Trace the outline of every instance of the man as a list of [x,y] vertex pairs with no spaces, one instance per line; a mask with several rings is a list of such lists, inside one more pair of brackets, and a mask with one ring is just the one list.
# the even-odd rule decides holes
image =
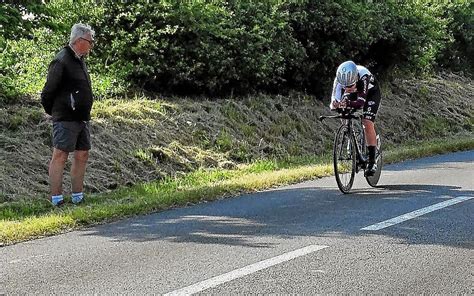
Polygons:
[[377,141],[374,122],[380,104],[381,96],[380,90],[377,82],[375,78],[367,68],[356,64],[352,61],[346,61],[339,66],[336,73],[336,77],[334,81],[330,107],[332,110],[337,109],[343,109],[347,107],[354,108],[363,108],[363,123],[365,132],[368,151],[368,166],[366,172],[367,177],[375,174],[377,167],[375,163],[375,158]]
[[58,206],[64,203],[62,189],[63,171],[70,152],[74,152],[74,157],[71,168],[72,200],[74,204],[82,203],[84,197],[83,190],[84,176],[91,146],[89,124],[91,110],[93,102],[93,96],[90,78],[83,58],[88,55],[94,44],[94,32],[89,25],[75,24],[71,30],[69,44],[59,52],[50,64],[46,82],[41,95],[41,102],[46,113],[52,116],[53,126],[53,153],[49,168],[49,178],[52,204]]

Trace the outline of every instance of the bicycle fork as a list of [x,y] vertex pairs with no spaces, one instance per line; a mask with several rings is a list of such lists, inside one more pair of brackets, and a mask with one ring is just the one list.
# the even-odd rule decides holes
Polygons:
[[360,141],[360,137],[361,137],[365,136],[363,134],[358,137],[353,132],[354,141],[356,144],[356,151],[357,159],[356,168],[356,172],[358,173],[360,169],[365,169],[368,160],[367,156],[363,154],[364,147],[361,145],[365,145],[365,141]]

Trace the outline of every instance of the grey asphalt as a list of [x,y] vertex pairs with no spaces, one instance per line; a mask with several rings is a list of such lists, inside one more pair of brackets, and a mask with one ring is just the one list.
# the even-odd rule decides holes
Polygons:
[[201,294],[345,294],[350,293],[387,294],[474,294],[473,262],[474,258],[473,212],[474,206],[473,199],[441,209],[378,231],[363,231],[361,228],[459,196],[474,196],[474,151],[467,151],[403,162],[385,167],[378,188],[370,188],[359,173],[352,194],[344,195],[339,192],[333,176],[281,188],[153,214],[0,248],[0,293],[12,294],[161,294],[179,289],[276,256],[311,245],[324,245],[326,248],[241,277],[202,291]]

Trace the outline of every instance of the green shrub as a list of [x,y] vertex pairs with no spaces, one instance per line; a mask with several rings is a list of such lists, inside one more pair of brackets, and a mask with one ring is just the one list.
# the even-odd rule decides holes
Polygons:
[[33,38],[29,39],[9,40],[3,53],[0,57],[0,63],[4,69],[6,78],[4,82],[4,87],[11,90],[11,96],[30,95],[39,94],[44,84],[49,63],[60,46],[61,40],[59,37],[53,34],[46,28],[32,30]]
[[109,33],[111,46],[102,50],[102,56],[107,56],[110,63],[138,84],[152,90],[161,92],[227,94],[260,91],[283,91],[288,88],[303,90],[318,94],[326,93],[330,87],[336,66],[346,59],[352,59],[382,74],[395,68],[415,73],[425,73],[430,71],[439,52],[444,46],[446,20],[439,16],[439,5],[426,10],[425,5],[428,1],[397,2],[393,1],[370,3],[342,0],[334,1],[318,0],[320,1],[266,2],[240,1],[236,2],[216,2],[196,1],[181,3],[160,2],[106,3],[105,16],[98,27]]
[[247,94],[258,91],[286,93],[294,89],[327,97],[337,64],[349,59],[365,65],[378,76],[401,71],[408,73],[428,73],[439,64],[457,71],[472,73],[473,58],[473,1],[436,1],[432,0],[396,1],[303,0],[299,1],[104,1],[97,2],[52,0],[42,5],[38,1],[1,5],[0,13],[0,102],[8,103],[23,95],[34,95],[40,91],[45,78],[47,65],[60,47],[67,42],[71,26],[76,22],[89,23],[96,31],[97,45],[88,59],[95,94],[98,98],[113,97],[137,88],[163,93],[220,95]]
[[[0,103],[12,103],[18,101],[22,96],[29,95],[38,96],[46,79],[48,65],[61,47],[68,43],[71,26],[76,22],[89,23],[97,23],[97,19],[101,19],[102,10],[100,5],[90,7],[83,3],[57,0],[42,4],[29,3],[21,5],[17,4],[8,4],[0,6],[0,13],[7,12],[0,17],[0,29],[2,33],[0,57]],[[106,60],[95,56],[93,51],[88,61],[91,71],[91,76],[95,95],[100,98],[123,92],[130,85],[125,82],[123,73],[118,72],[104,65]]]
[[439,13],[441,17],[447,20],[446,46],[440,54],[438,58],[439,67],[444,68],[448,68],[455,71],[463,71],[467,74],[473,74],[474,70],[474,2],[470,1],[453,1],[453,2],[439,7]]
[[297,42],[291,37],[291,29],[288,23],[288,13],[279,6],[256,2],[208,3],[204,1],[191,1],[172,4],[164,2],[156,3],[107,3],[103,22],[98,26],[114,37],[109,48],[103,48],[103,55],[107,55],[111,64],[117,65],[140,85],[152,90],[186,93],[204,92],[213,94],[246,92],[256,89],[269,89],[281,83],[286,69],[286,63],[299,63],[298,57],[302,54]]

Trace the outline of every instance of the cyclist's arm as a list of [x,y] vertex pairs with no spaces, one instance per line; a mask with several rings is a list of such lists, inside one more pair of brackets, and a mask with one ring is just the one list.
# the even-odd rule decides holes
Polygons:
[[[345,100],[346,102],[346,106],[354,109],[358,109],[363,107],[365,103],[365,99],[362,97],[357,96],[357,99],[350,100],[350,99]],[[356,93],[352,93],[355,95],[356,95]]]
[[357,92],[352,95],[354,95],[358,96],[357,97],[356,99],[348,100],[348,102],[347,106],[357,109],[363,107],[366,101],[370,79],[369,75],[366,75],[362,76],[357,84]]
[[336,108],[340,108],[340,103],[342,100],[342,89],[338,84],[337,80],[335,79],[334,78],[333,88],[331,97],[331,101],[329,106],[331,110],[335,110]]

